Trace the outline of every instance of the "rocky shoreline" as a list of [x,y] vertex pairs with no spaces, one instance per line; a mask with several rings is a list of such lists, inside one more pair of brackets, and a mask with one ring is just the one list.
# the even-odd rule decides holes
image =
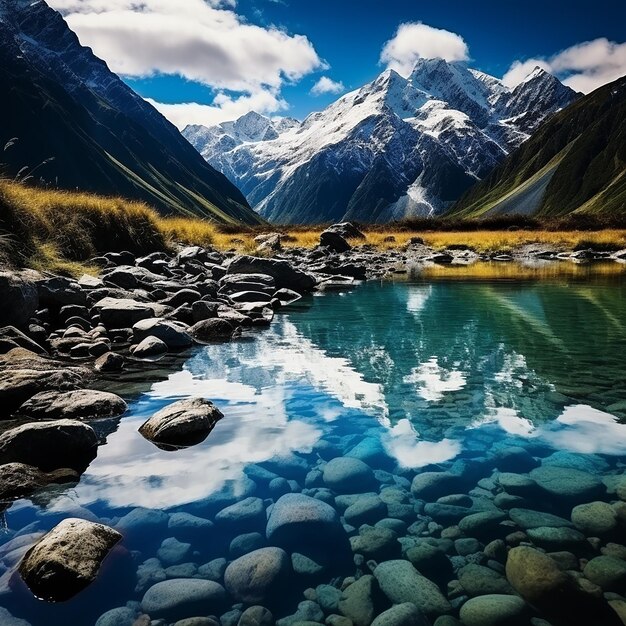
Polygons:
[[[51,484],[76,482],[96,455],[103,428],[95,425],[123,415],[128,406],[120,396],[98,388],[105,382],[142,367],[158,368],[159,360],[182,354],[194,345],[236,340],[249,330],[270,326],[276,310],[301,303],[312,292],[348,288],[360,281],[410,273],[433,264],[469,264],[477,262],[626,261],[626,252],[565,251],[529,245],[507,254],[480,255],[464,247],[435,252],[416,237],[406,248],[384,251],[351,243],[364,237],[348,222],[325,230],[316,249],[283,248],[280,233],[258,236],[257,256],[221,252],[196,246],[182,247],[175,254],[157,253],[139,258],[128,252],[110,253],[91,261],[102,269],[98,277],[86,275],[77,280],[25,270],[0,272],[0,398],[6,427],[0,435],[0,499],[6,506]],[[339,549],[354,557],[362,576],[331,593],[330,589],[312,590],[304,604],[325,605],[319,594],[336,595],[330,619],[303,610],[285,624],[327,624],[331,626],[426,625],[430,619],[440,626],[460,623],[448,614],[457,612],[467,626],[528,623],[531,605],[539,607],[550,599],[524,579],[527,567],[550,570],[535,547],[525,547],[529,536],[536,547],[568,548],[585,540],[574,517],[554,526],[559,532],[532,533],[553,523],[514,522],[529,535],[479,542],[504,520],[501,510],[522,509],[523,497],[542,482],[514,473],[487,487],[479,482],[475,488],[512,498],[497,510],[476,508],[470,499],[458,496],[459,477],[451,473],[434,476],[419,474],[406,486],[407,478],[377,475],[359,459],[360,467],[340,456],[324,463],[320,475],[306,480],[306,487],[346,494],[372,487],[364,496],[344,501],[343,523],[358,531]],[[323,529],[329,542],[345,537],[335,509],[320,510],[326,495],[307,496],[292,492],[274,503],[265,533],[272,546],[242,554],[221,571],[218,582],[206,580],[199,590],[180,589],[182,595],[209,597],[218,605],[226,607],[226,592],[246,607],[266,600],[263,589],[245,587],[251,569],[266,568],[268,589],[290,569],[300,530]],[[20,562],[21,577],[36,595],[55,601],[69,598],[95,579],[102,561],[124,535],[124,524],[117,530],[79,520],[65,520],[35,545]],[[209,401],[190,399],[172,404],[150,418],[138,431],[160,448],[171,449],[193,445],[205,439],[222,415]],[[483,556],[462,566],[483,568],[465,576],[485,581],[494,593],[469,599],[463,590],[451,589],[445,598],[435,583],[438,566],[451,550],[458,555],[479,553]],[[584,594],[556,568],[553,593],[568,596],[582,615],[600,611],[606,624],[618,623],[601,600],[602,584]],[[586,520],[601,514],[612,522],[605,534],[614,535],[624,507],[589,500],[599,489],[571,502],[594,509],[581,515],[583,530],[593,533]],[[410,536],[437,536],[440,544],[400,545],[397,537],[405,533],[409,515],[427,515],[433,524],[458,528],[457,536],[427,525]],[[170,623],[166,599],[179,593],[167,588],[158,593],[150,587],[142,603],[142,611]],[[233,625],[274,624],[269,608],[252,606],[239,614]],[[230,505],[258,507],[257,497]],[[249,512],[232,511],[234,526]],[[69,541],[76,549],[66,558],[62,557]],[[294,511],[305,511],[303,520],[294,520]],[[302,556],[300,568],[314,567]],[[406,495],[391,496],[393,485]],[[382,490],[389,489],[389,501],[382,499]],[[286,480],[278,470],[272,480]],[[255,515],[264,522],[265,509]],[[375,600],[381,592],[387,601]]]

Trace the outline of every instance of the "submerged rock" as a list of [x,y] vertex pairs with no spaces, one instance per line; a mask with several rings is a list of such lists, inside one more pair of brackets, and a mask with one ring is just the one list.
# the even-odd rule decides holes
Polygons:
[[84,470],[87,466],[96,456],[98,440],[94,431],[90,426],[74,420],[60,420],[56,421],[25,424],[6,431],[0,435],[0,463],[9,463],[16,462],[31,465],[45,471],[69,467],[80,471]]
[[139,432],[147,439],[166,450],[170,450],[197,444],[203,441],[213,429],[216,423],[224,416],[211,401],[200,398],[179,401],[167,406],[156,413],[139,428]]
[[266,532],[267,539],[272,543],[284,547],[310,546],[312,542],[333,542],[340,538],[347,542],[344,532],[335,509],[322,501],[302,494],[284,494],[273,506],[267,523]]
[[256,550],[233,561],[226,569],[224,576],[225,587],[236,600],[250,604],[263,603],[280,593],[281,589],[291,570],[291,563],[288,555],[284,550],[274,547],[269,547]]
[[409,602],[413,604],[421,611],[430,617],[434,617],[451,612],[452,608],[449,602],[434,583],[420,574],[410,562],[402,560],[393,560],[381,563],[374,569],[374,575],[378,582],[382,591],[392,603],[397,604]]
[[468,600],[461,608],[460,615],[462,622],[465,626],[524,626],[528,625],[529,610],[523,599],[515,595],[495,594],[487,594]]
[[576,504],[590,501],[605,492],[605,487],[598,477],[587,472],[567,467],[544,465],[531,471],[530,476],[549,495],[566,504]]
[[47,391],[38,393],[23,404],[18,410],[19,414],[32,419],[41,420],[64,419],[74,419],[83,420],[116,417],[122,415],[127,409],[127,404],[123,399],[115,394],[107,392],[87,389],[79,389],[65,392]]
[[328,462],[324,467],[323,472],[323,479],[326,486],[335,491],[342,493],[362,493],[367,491],[376,485],[376,480],[372,469],[365,463],[359,459],[346,457],[337,457]]
[[96,577],[103,561],[113,547],[121,538],[120,533],[104,525],[73,518],[69,518],[61,522],[41,539],[24,557],[19,567],[20,574],[31,591],[39,598],[55,602],[67,600],[86,588]]
[[153,619],[162,619],[173,621],[205,614],[219,614],[227,605],[227,594],[221,585],[213,581],[197,579],[170,579],[158,583],[149,588],[144,595],[141,604],[141,609]]
[[426,616],[412,603],[402,603],[396,605],[382,613],[371,623],[371,626],[430,626],[430,623]]

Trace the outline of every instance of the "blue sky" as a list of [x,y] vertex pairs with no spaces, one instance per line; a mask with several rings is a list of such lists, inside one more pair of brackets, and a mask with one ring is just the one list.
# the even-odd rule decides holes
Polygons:
[[[50,0],[50,4],[62,12],[83,43],[90,46],[141,95],[151,100],[180,127],[189,122],[215,123],[254,109],[269,115],[289,115],[300,118],[329,104],[342,93],[361,86],[389,66],[402,71],[420,56],[449,56],[449,60],[465,60],[472,66],[498,77],[506,76],[511,87],[538,63],[579,90],[586,92],[626,73],[626,1],[573,2],[528,0],[522,3],[457,0],[434,2],[387,0],[144,0],[140,3],[135,0]],[[323,76],[316,95],[310,92]]]

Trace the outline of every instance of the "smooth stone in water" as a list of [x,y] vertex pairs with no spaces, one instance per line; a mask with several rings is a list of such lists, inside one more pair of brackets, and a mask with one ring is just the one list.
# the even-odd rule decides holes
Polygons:
[[415,497],[429,501],[433,501],[440,497],[456,493],[462,490],[464,483],[463,479],[458,475],[447,472],[423,472],[416,475],[413,480],[411,486],[411,491]]
[[223,587],[216,582],[199,579],[170,579],[156,584],[149,588],[144,595],[141,604],[141,609],[153,619],[177,620],[204,614],[218,614],[227,605],[227,596]]
[[242,613],[237,626],[274,626],[274,618],[271,612],[265,607],[258,605],[250,606]]
[[344,517],[346,522],[351,525],[357,527],[363,524],[373,524],[387,515],[387,505],[377,496],[373,497],[370,496],[361,498],[347,508],[344,513]]
[[224,580],[226,588],[231,595],[238,601],[250,604],[261,604],[281,593],[283,585],[291,570],[290,558],[284,550],[274,547],[268,547],[257,550],[239,558],[229,564],[225,571]]
[[173,449],[197,444],[203,441],[213,429],[215,424],[224,416],[213,403],[202,398],[194,398],[175,402],[165,407],[156,413],[139,428],[140,433],[159,447],[166,449]]
[[572,527],[572,523],[568,520],[549,513],[542,512],[529,509],[519,508],[513,508],[509,510],[509,517],[520,527],[525,530],[542,527]]
[[59,484],[71,482],[78,482],[79,478],[79,474],[75,471],[69,468],[59,469],[46,473],[34,467],[20,463],[9,463],[0,466],[0,501],[7,501],[26,497],[35,491],[50,484]]
[[365,463],[359,459],[347,457],[338,457],[328,462],[324,467],[323,472],[323,478],[325,485],[336,492],[345,493],[362,493],[367,491],[377,483],[372,469]]
[[263,526],[266,519],[264,502],[261,498],[255,497],[248,497],[236,503],[221,510],[215,517],[216,524],[238,531],[247,529],[251,530]]
[[402,603],[394,606],[380,614],[371,624],[371,626],[430,626],[430,622],[419,610],[413,603]]
[[604,555],[593,558],[588,562],[583,571],[584,575],[595,584],[602,588],[603,591],[616,591],[622,593],[626,587],[626,561],[616,558]]
[[469,564],[460,570],[459,575],[459,582],[467,594],[471,597],[493,594],[513,594],[514,592],[506,578],[490,568],[476,564]]
[[460,615],[462,622],[465,626],[527,626],[529,614],[528,608],[523,599],[515,595],[489,594],[476,597],[469,600],[461,607]]
[[609,503],[599,501],[578,505],[572,510],[571,517],[572,521],[577,529],[589,536],[601,536],[611,532],[617,527],[617,512]]
[[345,534],[339,520],[338,514],[334,508],[322,501],[302,494],[289,493],[280,497],[273,506],[266,527],[266,537],[272,544],[289,547],[305,546],[309,547],[320,542],[327,542],[331,543],[341,539],[345,540]]
[[452,608],[449,602],[434,583],[420,574],[410,562],[402,560],[391,560],[379,564],[374,571],[374,575],[377,580],[382,591],[392,603],[397,604],[410,602],[430,617],[432,617],[451,612]]
[[550,550],[565,550],[571,548],[573,549],[584,544],[586,540],[585,536],[581,533],[573,528],[561,527],[538,527],[526,531],[529,538],[538,546]]
[[67,600],[86,588],[96,577],[103,561],[112,549],[122,538],[121,534],[109,527],[75,518],[69,518],[62,521],[42,538],[26,554],[20,563],[19,570],[21,576],[28,587],[37,597],[56,602]]
[[338,604],[340,613],[349,618],[355,626],[370,626],[376,614],[376,609],[379,602],[378,596],[379,592],[376,581],[372,575],[366,575],[361,577],[346,588],[343,592]]
[[557,466],[543,465],[530,472],[530,477],[549,495],[570,504],[586,503],[605,492],[605,487],[598,477],[587,472],[571,468],[565,468]]

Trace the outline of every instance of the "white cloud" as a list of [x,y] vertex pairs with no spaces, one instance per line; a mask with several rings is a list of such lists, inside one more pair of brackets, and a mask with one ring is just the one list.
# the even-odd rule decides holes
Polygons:
[[574,45],[548,58],[538,58],[525,61],[515,61],[504,76],[502,81],[509,86],[514,88],[537,65],[561,78],[565,84],[578,91],[587,93],[607,83],[626,75],[626,42],[621,44],[612,42],[605,38],[599,38],[594,40]]
[[145,99],[150,103],[181,130],[189,124],[201,124],[207,126],[217,125],[222,122],[236,119],[252,110],[263,113],[276,113],[288,108],[287,103],[276,94],[269,90],[261,90],[253,94],[239,96],[234,98],[225,94],[219,94],[214,100],[213,105],[207,105],[194,102],[169,104],[157,102],[149,98]]
[[338,94],[345,90],[344,84],[339,81],[335,81],[326,76],[322,76],[314,85],[311,90],[310,93],[315,96],[326,94]]
[[463,61],[469,58],[468,46],[462,37],[449,31],[432,27],[420,22],[414,23],[401,23],[393,38],[386,42],[381,52],[380,61],[404,76],[409,75],[418,58],[442,58],[448,61]]
[[[62,13],[83,44],[91,47],[96,55],[104,59],[113,71],[124,76],[142,77],[160,74],[176,75],[204,84],[220,92],[236,92],[234,96],[219,94],[210,110],[217,108],[242,110],[244,104],[265,102],[266,108],[260,112],[273,112],[282,108],[283,102],[279,95],[281,87],[287,82],[297,81],[307,74],[327,67],[306,36],[290,34],[274,26],[263,27],[247,22],[234,11],[236,0],[93,0],[50,0],[50,4]],[[196,104],[192,109],[199,111],[202,107]],[[178,114],[185,109],[177,108]]]
[[502,78],[502,82],[509,88],[513,88],[517,85],[537,67],[541,68],[548,72],[552,71],[550,64],[544,60],[540,59],[529,59],[525,61],[515,61]]

